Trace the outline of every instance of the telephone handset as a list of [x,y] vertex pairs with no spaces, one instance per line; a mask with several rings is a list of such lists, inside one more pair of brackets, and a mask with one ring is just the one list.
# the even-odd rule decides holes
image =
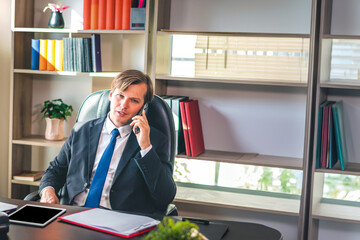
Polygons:
[[[148,103],[145,103],[142,108],[141,108],[137,114],[138,115],[140,115],[141,116],[144,109],[145,111],[145,115],[147,113],[148,105]],[[140,128],[138,127],[136,127],[135,130],[135,134],[139,133],[140,132]]]

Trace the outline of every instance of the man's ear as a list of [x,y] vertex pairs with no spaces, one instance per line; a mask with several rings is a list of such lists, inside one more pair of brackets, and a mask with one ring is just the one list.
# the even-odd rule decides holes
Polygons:
[[111,100],[113,92],[111,89],[109,95],[109,100]]

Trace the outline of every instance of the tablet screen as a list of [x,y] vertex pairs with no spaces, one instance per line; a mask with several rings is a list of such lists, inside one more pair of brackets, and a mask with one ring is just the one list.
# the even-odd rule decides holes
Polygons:
[[66,211],[65,209],[45,206],[27,204],[25,205],[9,215],[9,218],[10,222],[14,223],[18,223],[36,226],[45,226]]

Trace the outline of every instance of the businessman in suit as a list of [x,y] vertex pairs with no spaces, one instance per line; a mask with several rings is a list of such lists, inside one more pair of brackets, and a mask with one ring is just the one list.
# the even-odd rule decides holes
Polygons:
[[[165,212],[167,206],[174,198],[177,189],[172,176],[172,167],[169,161],[168,147],[169,141],[159,130],[149,127],[143,106],[153,99],[153,86],[150,78],[138,70],[127,70],[115,77],[112,83],[109,97],[110,103],[110,111],[106,117],[89,121],[85,123],[75,125],[70,136],[66,141],[59,153],[51,163],[41,180],[39,191],[41,198],[41,202],[52,203],[60,203],[56,194],[61,189],[60,204],[76,205],[90,207],[103,207],[111,209],[144,213],[158,213]],[[110,141],[114,141],[113,150],[110,155],[108,168],[105,172],[104,183],[97,189],[99,175],[101,175],[101,170],[96,173],[97,169],[103,169],[103,160]],[[99,199],[94,202],[95,188],[100,192]],[[112,136],[114,130],[118,135]],[[137,127],[141,131],[135,131]]]

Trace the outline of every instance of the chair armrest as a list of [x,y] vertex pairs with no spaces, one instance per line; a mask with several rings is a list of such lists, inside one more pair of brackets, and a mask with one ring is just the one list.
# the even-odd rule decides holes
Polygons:
[[26,201],[37,201],[41,198],[40,197],[37,191],[35,191],[30,193],[23,199]]

